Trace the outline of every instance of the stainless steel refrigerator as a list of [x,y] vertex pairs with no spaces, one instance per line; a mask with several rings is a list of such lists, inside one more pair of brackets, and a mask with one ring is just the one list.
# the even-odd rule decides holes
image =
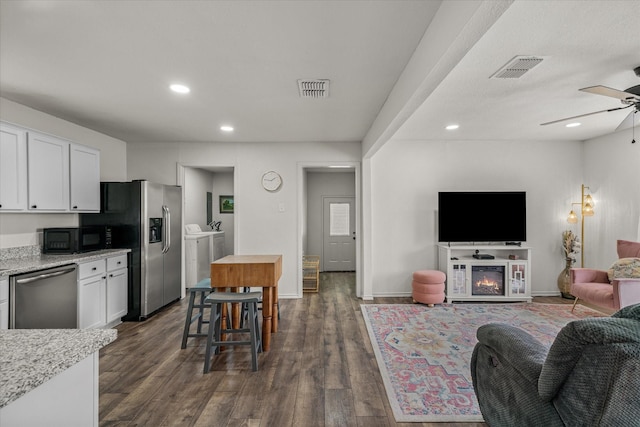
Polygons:
[[127,321],[137,321],[146,319],[160,309],[173,302],[180,299],[181,294],[182,188],[178,186],[170,186],[141,180],[129,182],[101,182],[101,213],[80,215],[80,225],[105,225],[110,234],[107,245],[113,248],[130,248],[129,266],[128,314],[121,319]]

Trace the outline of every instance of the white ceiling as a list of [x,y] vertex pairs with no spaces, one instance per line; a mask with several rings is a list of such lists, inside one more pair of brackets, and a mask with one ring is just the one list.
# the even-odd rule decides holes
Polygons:
[[[430,25],[446,25],[437,14],[441,1],[301,1],[0,1],[0,96],[129,142],[168,141],[363,141]],[[640,1],[516,1],[509,7],[415,110],[394,135],[398,139],[413,140],[438,139],[581,140],[613,132],[630,110],[594,115],[580,120],[584,125],[569,130],[562,124],[541,127],[539,123],[622,105],[616,99],[580,92],[578,88],[600,84],[622,90],[640,83],[632,70],[640,64],[640,38],[637,33],[640,10]],[[488,78],[517,54],[542,56],[545,61],[519,79],[497,80]],[[298,96],[297,78],[331,79],[329,98],[303,99]],[[169,83],[186,83],[193,91],[187,95],[176,95],[168,90]],[[223,124],[235,125],[236,131],[227,135],[217,129]],[[443,127],[454,121],[462,126],[455,132],[445,132]]]

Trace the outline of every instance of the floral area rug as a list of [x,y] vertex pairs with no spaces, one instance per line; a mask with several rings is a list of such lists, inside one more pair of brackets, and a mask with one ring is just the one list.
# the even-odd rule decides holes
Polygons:
[[445,304],[433,307],[415,304],[380,304],[360,305],[396,422],[478,422],[483,420],[473,389],[470,368],[471,355],[477,341],[476,332],[479,326],[488,323],[506,323],[526,330],[544,344],[550,346],[560,329],[568,322],[586,317],[606,316],[583,306],[576,306],[575,312],[571,314],[571,305],[530,303],[492,304],[475,304]]

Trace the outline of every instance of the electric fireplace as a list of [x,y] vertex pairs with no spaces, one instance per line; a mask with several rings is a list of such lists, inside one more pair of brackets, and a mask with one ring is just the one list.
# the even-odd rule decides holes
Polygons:
[[505,280],[505,265],[473,265],[471,269],[472,289],[472,295],[481,295],[494,296],[505,295],[505,288],[504,284]]

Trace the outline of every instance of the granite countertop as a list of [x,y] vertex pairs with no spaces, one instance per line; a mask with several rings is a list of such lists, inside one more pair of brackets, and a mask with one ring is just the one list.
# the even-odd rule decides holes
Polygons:
[[117,329],[14,329],[0,331],[0,409],[10,403],[112,342],[117,338]]
[[20,274],[43,269],[51,268],[63,265],[80,263],[97,260],[130,252],[130,249],[106,249],[102,250],[76,254],[60,255],[44,255],[4,260],[0,260],[0,277]]

